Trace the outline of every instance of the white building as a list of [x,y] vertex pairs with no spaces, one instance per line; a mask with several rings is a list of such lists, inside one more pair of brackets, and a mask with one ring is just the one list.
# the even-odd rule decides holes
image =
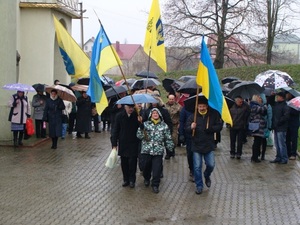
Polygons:
[[[1,87],[8,83],[14,83],[18,82],[33,85],[31,84],[40,83],[52,85],[54,80],[57,79],[64,83],[70,83],[70,78],[66,72],[59,50],[56,39],[52,14],[58,18],[71,34],[72,18],[80,18],[78,11],[78,0],[0,0],[0,33],[5,35],[0,35],[0,44],[1,48],[0,61],[0,72],[1,76],[0,83]],[[0,133],[0,140],[7,140],[11,139],[10,123],[8,120],[8,113],[10,109],[6,106],[10,97],[15,91],[4,90],[0,88],[0,118],[1,116],[0,126],[3,130]],[[20,61],[18,66],[16,62],[16,51],[20,56]],[[31,100],[34,93],[28,93],[28,99]]]

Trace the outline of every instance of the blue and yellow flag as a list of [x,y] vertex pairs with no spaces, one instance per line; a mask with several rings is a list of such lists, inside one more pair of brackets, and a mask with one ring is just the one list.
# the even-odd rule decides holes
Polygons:
[[147,27],[146,32],[144,44],[144,49],[145,53],[155,61],[162,70],[167,71],[166,57],[165,50],[164,39],[163,26],[160,13],[159,1],[157,0],[153,0],[151,8],[148,19]]
[[59,49],[63,59],[66,69],[67,73],[74,78],[88,77],[89,75],[90,61],[88,57],[83,51],[77,43],[67,31],[55,16],[53,15],[54,22]]
[[118,55],[113,47],[110,42],[102,25],[101,24],[100,30],[95,40],[92,51],[92,56],[90,62],[90,80],[88,89],[87,94],[91,97],[91,101],[96,103],[96,106],[98,114],[101,114],[108,105],[107,98],[101,82],[100,76],[102,76],[104,72],[113,67],[119,65],[123,65]]
[[202,92],[204,96],[208,99],[209,106],[216,110],[220,113],[223,120],[224,121],[232,126],[232,119],[225,99],[222,92],[218,78],[217,74],[214,67],[208,50],[203,36],[201,46],[201,52],[200,61],[197,73],[196,81],[198,85],[202,86]]

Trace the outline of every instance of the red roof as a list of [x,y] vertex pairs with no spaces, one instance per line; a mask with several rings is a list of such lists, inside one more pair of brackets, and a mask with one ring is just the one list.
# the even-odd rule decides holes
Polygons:
[[117,43],[112,44],[117,52],[121,60],[130,60],[135,54],[141,45],[139,44],[120,44],[119,42],[115,42]]

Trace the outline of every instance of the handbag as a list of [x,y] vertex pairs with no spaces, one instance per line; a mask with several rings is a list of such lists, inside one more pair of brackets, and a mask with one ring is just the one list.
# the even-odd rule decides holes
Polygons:
[[258,131],[260,126],[260,122],[249,122],[248,129],[249,130],[253,132]]
[[118,157],[117,150],[114,148],[113,148],[107,160],[106,161],[105,166],[112,169],[112,168],[116,167],[118,159]]
[[26,131],[27,135],[31,136],[32,135],[35,133],[33,122],[33,119],[31,118],[27,118],[26,121]]

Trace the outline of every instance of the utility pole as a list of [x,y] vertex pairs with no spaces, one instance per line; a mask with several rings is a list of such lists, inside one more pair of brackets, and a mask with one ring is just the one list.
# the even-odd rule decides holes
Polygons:
[[85,10],[83,10],[83,3],[81,2],[77,4],[81,5],[80,6],[80,14],[81,30],[81,47],[83,51],[84,45],[84,38],[83,23],[83,13],[87,11]]

